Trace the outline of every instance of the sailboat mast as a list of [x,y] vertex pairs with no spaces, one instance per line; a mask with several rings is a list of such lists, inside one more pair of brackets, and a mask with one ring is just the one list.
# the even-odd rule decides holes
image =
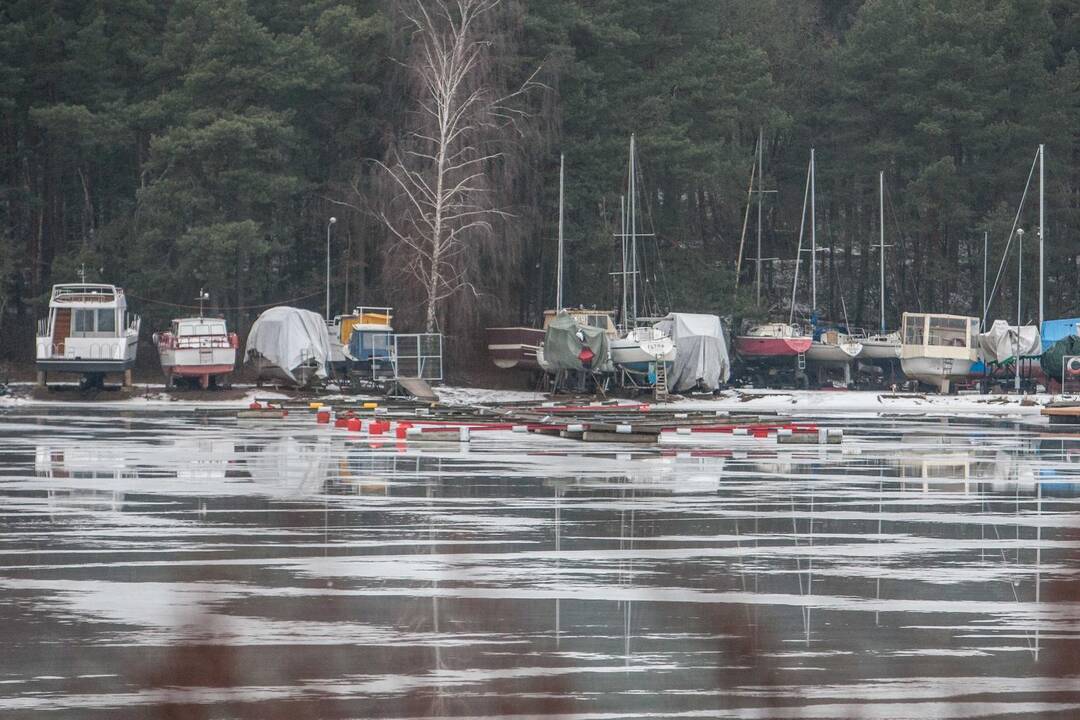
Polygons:
[[811,228],[811,316],[815,314],[817,309],[816,294],[817,290],[816,281],[816,222],[815,207],[816,203],[815,192],[815,150],[811,147],[810,172],[810,184],[811,202],[810,206]]
[[762,235],[763,173],[763,128],[759,128],[758,151],[758,201],[757,224],[757,249],[755,263],[755,306],[760,306],[761,300],[761,274],[762,252]]
[[564,227],[564,156],[561,152],[560,157],[559,192],[558,242],[557,273],[556,306],[556,311],[563,310],[563,273],[564,239],[563,231]]
[[638,306],[637,287],[638,273],[636,243],[636,197],[635,178],[636,174],[635,157],[635,137],[632,133],[630,141],[630,154],[629,171],[630,175],[629,186],[629,208],[631,252],[632,290],[632,311],[630,327],[636,326],[637,322]]
[[627,237],[626,196],[620,196],[621,230],[620,234],[621,242],[622,274],[622,298],[620,320],[624,330],[627,326],[628,291],[627,284]]
[[884,234],[884,171],[879,171],[879,226],[880,240],[879,246],[880,252],[879,260],[880,266],[880,331],[883,335],[886,331],[885,322],[885,262],[884,255],[885,251]]
[[1044,260],[1045,227],[1044,184],[1045,177],[1044,170],[1044,144],[1039,144],[1040,181],[1039,188],[1039,316],[1039,325],[1041,333],[1044,320],[1044,277],[1045,273]]

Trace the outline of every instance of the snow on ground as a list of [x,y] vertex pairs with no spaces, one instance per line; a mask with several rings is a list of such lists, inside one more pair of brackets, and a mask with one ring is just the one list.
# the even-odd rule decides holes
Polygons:
[[864,391],[805,391],[729,390],[714,399],[685,399],[654,406],[682,410],[712,410],[749,412],[760,411],[791,415],[842,414],[856,416],[879,416],[896,414],[936,416],[979,415],[1001,416],[1030,415],[1038,416],[1042,407],[1050,401],[1061,397],[1044,394],[1023,396],[1007,395],[945,395]]
[[[842,415],[867,417],[897,415],[941,417],[950,416],[1014,416],[1037,417],[1043,405],[1063,397],[1041,394],[1024,396],[971,394],[950,396],[933,394],[862,391],[754,390],[726,390],[716,397],[679,398],[666,403],[652,403],[653,407],[678,411],[759,412],[786,415]],[[13,395],[0,397],[0,407],[38,405],[148,408],[168,406],[174,408],[214,407],[235,408],[245,407],[256,399],[298,399],[296,394],[289,395],[269,389],[246,386],[233,386],[245,392],[213,397],[213,393],[186,397],[182,394],[169,395],[162,385],[140,385],[130,398],[81,400],[77,395],[57,393],[57,397],[44,400],[32,398],[30,384],[12,384]],[[435,391],[444,405],[459,405],[535,402],[552,402],[550,396],[537,392],[446,386],[436,386]],[[353,403],[379,397],[351,395],[321,395],[317,399],[329,405],[339,402]],[[624,403],[651,402],[647,395],[638,400],[623,399]],[[1067,399],[1080,399],[1069,395]]]

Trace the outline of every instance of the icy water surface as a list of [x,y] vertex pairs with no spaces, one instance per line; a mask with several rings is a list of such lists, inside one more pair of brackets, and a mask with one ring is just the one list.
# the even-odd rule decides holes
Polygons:
[[716,437],[707,446],[616,448],[514,434],[475,434],[472,445],[372,446],[301,417],[279,425],[162,411],[43,410],[30,407],[0,411],[0,629],[0,717],[158,718],[545,717],[584,719],[678,717],[889,718],[1080,717],[1080,440],[1036,428],[955,420],[852,420],[843,447],[779,446],[773,441]]

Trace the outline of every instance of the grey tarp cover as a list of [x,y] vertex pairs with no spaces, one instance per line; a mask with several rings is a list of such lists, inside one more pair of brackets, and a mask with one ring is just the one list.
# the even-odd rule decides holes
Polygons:
[[995,320],[987,332],[976,335],[980,358],[987,363],[999,363],[1012,358],[1016,355],[1018,350],[1021,357],[1028,356],[1037,356],[1041,354],[1041,340],[1038,327],[1033,325],[1019,327],[1019,338],[1016,326],[1009,325],[1006,320]]
[[[607,372],[612,370],[608,337],[602,328],[579,326],[569,314],[564,311],[559,312],[546,329],[543,349],[545,365],[552,371],[588,369],[595,372]],[[579,356],[582,350],[586,345],[593,352],[594,357],[588,368],[583,365]]]
[[249,357],[253,349],[284,372],[295,382],[294,370],[313,357],[318,363],[317,378],[327,378],[327,363],[330,357],[330,350],[325,321],[318,313],[286,306],[279,306],[264,311],[255,321],[248,336],[245,348],[245,358]]
[[668,382],[669,388],[676,392],[684,392],[699,386],[708,390],[714,390],[730,378],[730,362],[723,327],[719,316],[703,314],[671,313],[655,325],[672,338],[676,347],[676,355]]

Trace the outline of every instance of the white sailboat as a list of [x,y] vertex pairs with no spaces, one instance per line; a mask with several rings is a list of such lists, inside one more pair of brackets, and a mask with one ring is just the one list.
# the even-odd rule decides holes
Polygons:
[[[863,345],[849,333],[835,328],[822,331],[815,327],[811,344],[805,353],[806,360],[819,365],[832,366],[848,366],[863,352]],[[818,251],[816,243],[816,180],[815,151],[812,147],[809,161],[807,188],[810,199],[810,229],[811,245],[810,249],[811,289],[811,312],[816,313],[816,255]],[[805,220],[806,206],[804,195],[803,222],[800,226],[799,244],[793,286],[790,322],[794,322],[795,296],[797,291],[799,258],[804,251],[802,246],[803,230]]]
[[[639,325],[637,294],[638,283],[637,250],[637,237],[643,234],[637,232],[636,161],[635,139],[633,133],[630,140],[628,208],[623,217],[623,230],[620,234],[622,245],[622,272],[623,286],[622,317],[625,333],[611,342],[612,362],[621,370],[635,376],[649,376],[655,373],[657,363],[673,364],[676,353],[675,344],[671,337],[654,326],[646,324]],[[626,275],[630,276],[629,285],[632,303],[628,315],[627,298],[628,281]]]
[[899,332],[887,332],[885,318],[885,252],[886,246],[884,242],[884,171],[879,173],[879,228],[880,240],[878,245],[879,253],[879,284],[880,296],[879,301],[880,319],[879,332],[859,339],[863,346],[862,358],[869,360],[894,360],[900,357],[901,336]]

